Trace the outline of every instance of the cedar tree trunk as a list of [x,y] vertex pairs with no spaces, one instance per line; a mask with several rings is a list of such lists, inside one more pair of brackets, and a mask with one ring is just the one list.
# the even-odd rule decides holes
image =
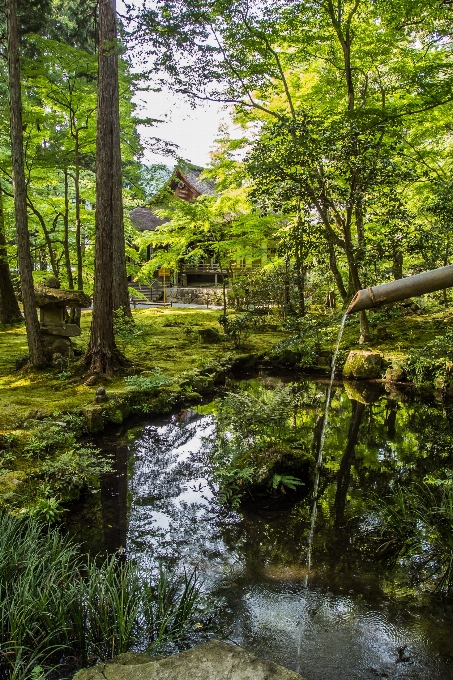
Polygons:
[[122,190],[122,178],[120,132],[120,124],[118,82],[118,42],[115,4],[116,0],[109,0],[108,36],[104,39],[109,41],[111,45],[108,57],[110,74],[115,81],[114,104],[112,101],[112,117],[113,187],[114,210],[113,215],[113,282],[112,305],[113,311],[121,309],[125,315],[131,316],[126,266]]
[[31,365],[36,367],[45,365],[46,361],[44,355],[38,319],[36,312],[28,227],[27,202],[27,196],[24,169],[23,136],[21,89],[19,54],[19,37],[17,15],[17,0],[6,0],[6,7],[8,42],[9,101],[12,166],[17,243],[22,297],[29,350],[29,361]]
[[115,345],[113,323],[113,257],[114,224],[117,219],[118,201],[118,172],[117,145],[119,137],[118,124],[118,85],[116,33],[116,16],[114,0],[99,0],[99,27],[97,131],[96,170],[96,227],[93,314],[90,341],[84,360],[92,374],[111,375],[118,365],[118,352]]
[[22,315],[14,291],[11,279],[7,255],[5,228],[4,222],[3,201],[3,194],[1,184],[0,185],[0,324],[12,324],[22,321]]

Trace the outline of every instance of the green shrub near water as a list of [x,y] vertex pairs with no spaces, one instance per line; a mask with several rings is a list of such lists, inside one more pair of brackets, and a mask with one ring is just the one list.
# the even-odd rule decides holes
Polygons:
[[447,472],[443,478],[427,478],[423,484],[407,487],[397,485],[391,495],[382,499],[375,499],[374,508],[376,515],[375,525],[370,533],[374,545],[373,552],[377,557],[383,559],[392,569],[402,565],[405,573],[409,573],[414,581],[437,592],[448,595],[453,594],[453,478],[451,472]]
[[210,453],[209,466],[214,483],[219,487],[219,501],[238,507],[245,494],[259,491],[268,495],[286,493],[288,489],[294,491],[305,483],[291,472],[306,472],[310,463],[310,456],[301,440],[302,431],[296,422],[295,413],[299,398],[291,385],[280,385],[272,389],[265,389],[260,386],[246,391],[232,392],[226,394],[223,400],[218,401],[217,430]]
[[105,660],[132,648],[155,653],[167,649],[188,646],[192,638],[200,639],[200,634],[194,632],[200,627],[200,586],[195,573],[182,579],[171,577],[162,570],[155,582],[147,580],[132,561],[121,562],[116,555],[99,560],[83,558],[77,545],[54,529],[47,528],[34,518],[17,517],[6,514],[0,517],[0,678],[10,680],[27,680],[32,677],[63,676],[77,668],[100,659]]
[[405,360],[401,365],[404,370],[409,381],[413,382],[416,386],[439,387],[447,387],[453,381],[453,329],[447,329],[445,333],[436,337],[422,349],[412,349]]

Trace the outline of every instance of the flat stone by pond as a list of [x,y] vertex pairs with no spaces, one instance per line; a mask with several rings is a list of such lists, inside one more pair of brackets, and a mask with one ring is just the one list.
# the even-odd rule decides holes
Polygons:
[[[453,607],[449,601],[422,591],[422,584],[408,582],[406,572],[389,569],[365,541],[374,521],[369,499],[386,499],[397,484],[417,485],[453,465],[453,404],[415,400],[394,388],[387,394],[384,387],[361,397],[349,389],[350,397],[338,383],[333,390],[331,421],[326,435],[324,463],[316,506],[309,492],[288,505],[251,499],[237,512],[222,507],[207,471],[208,454],[216,428],[215,405],[208,404],[137,426],[107,432],[95,442],[115,455],[116,472],[105,476],[100,487],[70,519],[79,540],[84,540],[94,553],[122,549],[146,571],[156,573],[160,564],[181,572],[196,568],[205,590],[217,601],[217,623],[227,638],[260,658],[274,662],[310,680],[365,680],[380,677],[420,680],[451,680],[453,673]],[[300,425],[300,447],[314,447],[326,396],[326,384],[307,381],[301,384],[301,407],[295,416]],[[247,383],[252,393],[260,386],[277,386],[281,379],[264,376]]]
[[134,660],[134,665],[123,665],[121,658],[119,663],[100,664],[91,669],[87,669],[77,674],[76,680],[301,680],[301,676],[270,661],[260,659],[240,647],[218,641],[213,641],[198,646],[187,651],[162,659],[145,664],[143,658]]

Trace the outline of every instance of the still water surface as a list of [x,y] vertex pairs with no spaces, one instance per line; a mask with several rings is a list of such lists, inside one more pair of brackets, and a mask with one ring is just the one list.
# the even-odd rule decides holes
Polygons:
[[[82,527],[77,536],[95,551],[126,549],[128,555],[153,572],[160,562],[179,570],[196,567],[206,589],[222,602],[223,627],[228,638],[260,656],[297,671],[308,680],[335,680],[379,678],[408,678],[428,680],[451,680],[453,676],[453,609],[451,603],[421,594],[398,574],[390,575],[368,550],[361,553],[359,525],[366,511],[366,490],[384,498],[396,481],[419,482],[452,463],[453,408],[436,402],[416,402],[405,394],[362,386],[334,387],[330,421],[325,440],[325,467],[321,476],[314,531],[312,535],[313,499],[309,493],[284,509],[273,503],[249,503],[243,512],[231,512],[220,506],[206,472],[206,453],[215,430],[215,408],[207,404],[121,432],[106,434],[101,443],[105,450],[115,452],[117,470],[103,479],[100,493],[88,498],[82,511],[83,521],[75,514],[71,522]],[[301,382],[302,403],[297,415],[305,427],[308,448],[316,443],[316,433],[325,404],[326,384]],[[253,381],[271,388],[281,379],[264,376]]]

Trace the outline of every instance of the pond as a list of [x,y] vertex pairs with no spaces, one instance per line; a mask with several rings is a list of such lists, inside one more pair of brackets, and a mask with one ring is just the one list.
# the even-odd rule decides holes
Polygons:
[[[104,476],[100,488],[71,513],[68,523],[73,533],[94,552],[123,550],[147,570],[155,571],[160,563],[179,570],[196,568],[206,590],[221,604],[220,624],[226,638],[253,652],[296,671],[308,680],[367,678],[410,678],[445,680],[453,678],[453,607],[450,598],[432,592],[437,576],[427,579],[427,561],[419,568],[424,555],[402,554],[391,566],[382,556],[382,545],[372,537],[378,504],[394,497],[399,485],[416,488],[441,476],[452,467],[453,405],[423,400],[398,391],[385,392],[384,387],[357,384],[335,384],[315,504],[312,482],[297,494],[283,491],[278,498],[247,498],[237,511],[221,505],[207,465],[216,430],[216,401],[102,436],[96,443],[115,455],[115,472]],[[297,384],[298,406],[295,414],[303,446],[315,453],[327,390],[325,382],[301,378]],[[263,374],[239,385],[242,390],[273,390],[288,379]]]

